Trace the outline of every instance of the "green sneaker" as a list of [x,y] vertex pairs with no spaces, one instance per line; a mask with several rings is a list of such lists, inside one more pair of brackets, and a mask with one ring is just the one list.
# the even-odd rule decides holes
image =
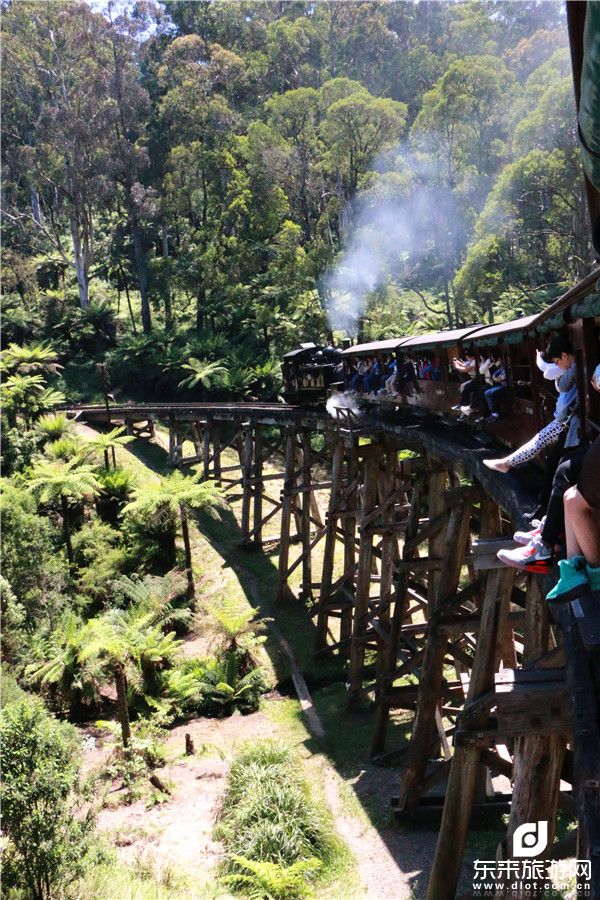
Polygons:
[[589,588],[588,579],[585,560],[583,556],[577,556],[570,559],[564,559],[559,561],[560,575],[559,581],[551,591],[546,595],[546,601],[565,602],[570,600],[583,588]]
[[590,587],[591,591],[600,591],[600,567],[591,567],[588,563],[587,568],[587,574]]

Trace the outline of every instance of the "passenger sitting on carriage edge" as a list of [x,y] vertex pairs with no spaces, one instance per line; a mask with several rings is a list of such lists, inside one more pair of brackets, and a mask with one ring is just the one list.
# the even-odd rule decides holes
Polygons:
[[546,600],[563,602],[574,598],[584,591],[600,591],[600,531],[598,514],[600,510],[600,435],[598,435],[584,458],[578,483],[565,492],[564,498],[566,533],[566,559],[559,560],[560,580],[547,595]]
[[452,409],[459,411],[462,406],[468,406],[470,403],[471,395],[476,385],[476,377],[477,369],[475,355],[470,351],[465,351],[464,355],[464,359],[453,358],[452,363],[453,368],[458,372],[467,376],[467,380],[460,385],[461,401]]
[[[561,542],[565,532],[565,519],[569,511],[569,501],[565,504],[562,499],[568,496],[571,489],[585,481],[590,481],[589,473],[593,470],[593,455],[588,457],[588,443],[584,442],[577,447],[564,449],[553,478],[551,494],[548,503],[546,513],[541,522],[533,523],[535,527],[529,532],[515,532],[514,540],[523,545],[513,550],[500,550],[497,555],[499,559],[507,565],[517,568],[539,570],[540,565],[548,564],[553,555],[555,547]],[[593,388],[600,392],[600,366],[591,381]],[[597,455],[595,475],[590,479],[600,485],[600,460]],[[582,473],[583,466],[588,473],[586,480]],[[577,554],[569,554],[569,541],[567,540],[567,554],[572,556]],[[591,491],[587,489],[587,495],[591,496]]]
[[498,357],[493,368],[490,370],[493,386],[484,391],[484,395],[490,414],[489,419],[494,420],[500,417],[500,405],[501,397],[506,389],[506,371],[502,359]]
[[506,457],[499,459],[482,460],[485,466],[499,472],[505,472],[532,459],[543,450],[558,441],[563,431],[568,428],[565,447],[575,447],[579,441],[579,418],[577,414],[578,397],[577,392],[575,359],[571,345],[565,336],[560,335],[552,339],[543,355],[538,352],[538,366],[544,369],[544,377],[550,379],[554,378],[559,395],[557,401],[553,420],[527,443]]
[[363,388],[363,380],[368,371],[368,362],[362,359],[359,359],[356,365],[356,372],[352,378],[352,389],[356,392],[360,392]]
[[458,420],[459,422],[466,421],[473,413],[475,407],[485,407],[485,389],[493,387],[492,373],[500,358],[498,354],[487,353],[481,361],[479,367],[479,373],[483,378],[483,384],[476,379],[471,382],[465,384],[465,393],[468,384],[473,385],[470,390],[471,396],[468,404],[460,406],[461,415]]
[[384,381],[384,386],[379,390],[379,394],[385,394],[392,395],[396,393],[396,386],[397,362],[395,358],[388,356],[386,360],[385,370],[383,375]]
[[378,359],[372,356],[369,370],[363,379],[364,391],[369,394],[373,394],[379,388],[380,382],[380,365]]
[[411,383],[416,381],[416,373],[414,364],[411,358],[407,354],[403,359],[399,374],[399,380],[403,383]]

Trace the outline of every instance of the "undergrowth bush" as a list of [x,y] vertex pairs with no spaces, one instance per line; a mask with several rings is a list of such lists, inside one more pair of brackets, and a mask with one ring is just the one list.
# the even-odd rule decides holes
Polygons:
[[237,710],[245,714],[258,710],[261,695],[267,690],[268,685],[262,667],[255,667],[244,675],[241,674],[246,661],[244,651],[228,651],[217,657],[185,660],[175,668],[165,671],[164,676],[164,693],[171,703],[173,714],[179,718],[191,715],[201,715],[217,717],[225,717]]
[[90,812],[83,814],[84,795],[80,792],[76,735],[72,727],[54,720],[39,701],[27,699],[4,706],[0,720],[0,734],[3,752],[3,786],[2,795],[3,831],[7,838],[3,869],[3,892],[15,889],[36,900],[49,900],[63,895],[68,885],[84,872],[93,852],[92,834],[93,820]]
[[225,858],[221,867],[221,874],[227,884],[237,887],[250,897],[291,900],[309,895],[308,882],[332,864],[341,847],[325,816],[311,795],[308,786],[301,773],[301,762],[289,748],[272,740],[265,740],[246,746],[233,762],[215,834],[225,845]]

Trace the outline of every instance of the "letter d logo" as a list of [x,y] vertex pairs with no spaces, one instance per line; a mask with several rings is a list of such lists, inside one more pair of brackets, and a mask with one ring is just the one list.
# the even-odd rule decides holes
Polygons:
[[539,821],[536,823],[526,823],[518,827],[515,831],[512,839],[513,847],[513,857],[520,858],[535,857],[541,853],[546,849],[548,842],[548,821]]

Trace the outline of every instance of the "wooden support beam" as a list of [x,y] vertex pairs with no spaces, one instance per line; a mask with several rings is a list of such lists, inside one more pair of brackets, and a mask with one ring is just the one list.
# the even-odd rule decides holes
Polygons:
[[335,553],[338,505],[340,501],[341,485],[344,456],[344,448],[342,442],[336,441],[333,449],[332,466],[332,484],[325,527],[325,541],[321,581],[321,590],[319,602],[319,609],[316,628],[316,648],[317,652],[325,650],[327,644],[328,622],[328,611],[327,606],[331,600]]
[[254,454],[253,485],[254,489],[253,506],[253,534],[255,542],[259,545],[262,545],[263,530],[263,504],[262,497],[264,489],[263,484],[263,467],[264,463],[263,454],[263,425],[256,424],[254,430]]
[[[521,824],[543,820],[548,822],[549,847],[554,841],[561,774],[566,746],[565,732],[551,734],[516,737],[514,745],[513,772],[513,800],[506,838],[499,850],[499,856],[506,859],[511,857],[512,837],[515,831]],[[526,597],[526,621],[524,635],[524,664],[530,664],[545,654],[548,649],[550,621],[547,607],[538,577],[530,574]],[[537,674],[543,676],[549,671],[542,669],[529,675]]]
[[[393,532],[387,532],[382,536],[381,555],[378,619],[387,636],[390,628],[391,618],[390,610],[393,584],[394,565],[397,558],[397,538]],[[397,450],[395,444],[391,441],[386,444],[385,469],[379,484],[379,503],[383,527],[392,523],[394,516],[394,503],[401,498],[408,486],[405,482],[399,488],[395,488],[397,473]],[[384,678],[387,670],[387,644],[378,642],[378,651],[376,665],[376,674],[379,682]]]
[[304,430],[301,436],[302,463],[301,470],[302,487],[304,492],[302,495],[301,518],[302,562],[302,578],[301,597],[305,598],[312,596],[311,584],[312,580],[312,550],[318,541],[321,535],[312,544],[311,539],[311,438],[310,431]]
[[[277,600],[281,602],[288,598],[289,592],[286,575],[289,565],[290,530],[293,498],[289,495],[284,495],[281,501],[281,524],[279,554]],[[285,486],[292,486],[295,467],[296,435],[293,429],[287,428],[285,434]]]
[[221,443],[220,426],[217,422],[213,422],[211,432],[212,432],[213,452],[213,470],[214,478],[218,483],[221,478]]
[[[349,688],[348,701],[351,706],[358,700],[362,684],[365,648],[364,639],[367,628],[367,622],[373,547],[373,535],[366,531],[360,535],[360,541],[356,585],[355,606],[350,657]],[[380,447],[377,451],[365,455],[364,466],[364,482],[362,491],[361,520],[369,516],[376,505],[380,456]]]
[[[420,785],[425,771],[426,761],[430,754],[431,743],[435,727],[435,713],[442,683],[444,660],[448,644],[447,637],[433,626],[428,636],[421,671],[418,703],[411,739],[400,778],[401,808],[417,804],[420,794]],[[443,603],[444,599],[455,594],[457,589],[470,525],[471,499],[469,494],[462,494],[462,501],[451,510],[445,541],[444,557],[445,562],[436,584],[433,611]]]
[[249,424],[246,430],[244,441],[242,456],[243,461],[242,468],[242,485],[243,489],[241,515],[242,544],[247,547],[250,540],[250,520],[252,489],[250,483],[249,484],[252,471],[253,451],[253,433],[252,426]]
[[[480,763],[480,747],[456,746],[452,761],[434,861],[429,882],[427,896],[428,900],[451,900],[455,897],[473,804]],[[472,702],[492,688],[493,681],[495,653],[501,619],[506,615],[515,572],[507,568],[493,572],[488,578],[481,613],[482,618],[477,650],[470,679],[467,702]],[[481,710],[481,724],[485,724],[488,713]]]
[[[388,694],[397,675],[397,662],[402,626],[408,605],[409,575],[408,570],[400,571],[395,587],[395,595],[390,630],[390,638],[386,650],[385,672],[381,676],[377,694],[377,705],[371,753],[373,757],[381,755],[384,749],[389,719],[390,705]],[[412,496],[406,530],[406,539],[402,553],[403,561],[410,559],[414,551],[406,550],[406,543],[418,532],[423,493],[423,486],[421,480],[416,480],[413,486]]]
[[[356,529],[357,517],[355,513],[344,517],[342,524],[342,537],[344,549],[343,560],[343,571],[346,575],[344,586],[352,598],[352,605],[348,605],[343,609],[340,624],[340,639],[343,644],[344,653],[348,654],[353,627],[355,604],[355,580],[357,569],[357,559],[356,552],[357,548]],[[358,460],[356,452],[356,444],[352,443],[346,451],[346,483],[341,500],[345,512],[352,511],[356,511],[357,505],[358,483]]]
[[203,477],[207,480],[210,476],[210,456],[211,434],[212,423],[209,419],[206,424],[203,433]]
[[[564,637],[567,680],[572,717],[573,745],[573,787],[577,802],[578,834],[577,858],[591,860],[591,897],[600,898],[600,659],[600,653],[597,647],[589,649],[585,647],[572,603],[553,611],[553,616],[559,621]],[[596,592],[594,599],[600,603],[600,596]]]

